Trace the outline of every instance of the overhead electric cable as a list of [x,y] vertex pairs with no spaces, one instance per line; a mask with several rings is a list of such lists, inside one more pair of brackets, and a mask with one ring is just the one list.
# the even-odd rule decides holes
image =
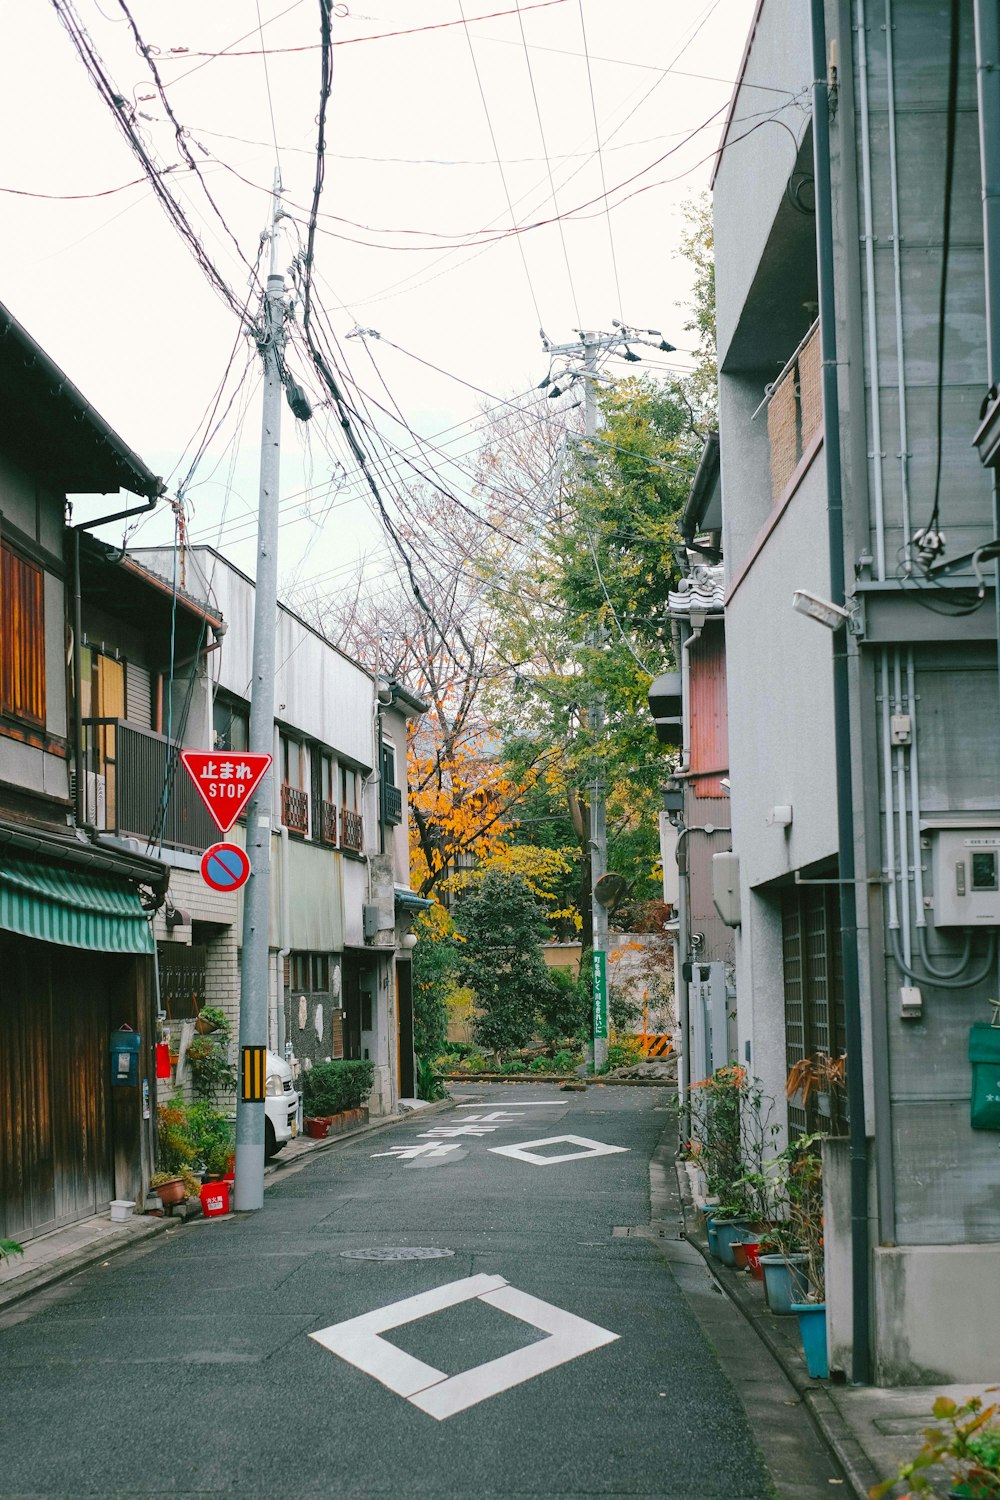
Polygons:
[[[469,27],[465,25],[465,34],[494,152],[510,215],[512,228],[516,225],[516,216],[494,129],[477,61]],[[543,321],[522,242],[518,235],[517,241],[523,268],[538,323],[541,325]],[[459,8],[464,21],[465,15],[462,0],[459,0]]]
[[526,37],[520,3],[517,7],[518,22],[521,34],[525,59],[542,147],[545,158],[552,202],[558,224],[560,238],[570,291],[578,324],[582,323],[577,295],[573,278],[553,174],[551,161],[549,155]]
[[623,301],[621,291],[606,182],[601,140],[584,16],[583,0],[578,0],[578,7],[586,64],[588,82],[602,190],[604,200],[610,253],[617,298],[619,318],[624,321]]

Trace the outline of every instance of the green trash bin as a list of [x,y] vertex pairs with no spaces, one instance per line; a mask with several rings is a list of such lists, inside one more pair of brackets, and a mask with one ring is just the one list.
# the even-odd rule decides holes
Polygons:
[[1000,1131],[1000,1027],[994,1027],[987,1023],[975,1023],[970,1030],[969,1053],[972,1075],[971,1098],[971,1124],[973,1129]]

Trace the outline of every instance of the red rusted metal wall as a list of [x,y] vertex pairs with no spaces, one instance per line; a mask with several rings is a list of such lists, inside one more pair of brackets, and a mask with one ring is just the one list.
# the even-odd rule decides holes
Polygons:
[[691,645],[689,656],[689,708],[690,716],[692,789],[699,798],[725,798],[727,794],[720,778],[728,774],[728,735],[724,628],[721,620],[708,620],[698,640]]

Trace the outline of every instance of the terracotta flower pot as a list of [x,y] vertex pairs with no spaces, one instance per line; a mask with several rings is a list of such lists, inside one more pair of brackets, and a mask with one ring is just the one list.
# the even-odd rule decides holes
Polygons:
[[187,1194],[183,1179],[178,1177],[167,1182],[159,1184],[154,1189],[164,1207],[172,1206],[184,1202]]

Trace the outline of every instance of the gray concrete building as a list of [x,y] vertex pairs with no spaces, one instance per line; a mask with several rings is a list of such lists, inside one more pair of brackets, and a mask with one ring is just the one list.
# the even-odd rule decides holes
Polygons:
[[[1000,1275],[1000,1139],[969,1114],[976,1064],[998,990],[996,933],[1000,920],[1000,719],[992,480],[972,442],[992,371],[987,337],[998,290],[984,263],[982,136],[988,155],[1000,125],[978,93],[997,33],[996,0],[960,6],[954,70],[948,8],[930,0],[761,0],[754,17],[713,180],[718,319],[719,419],[732,845],[739,862],[740,919],[735,948],[737,1034],[732,1047],[785,1113],[785,1077],[799,1058],[845,1053],[854,1085],[854,1140],[866,1157],[867,1184],[852,1187],[845,1140],[825,1144],[827,1314],[832,1368],[887,1384],[993,1379],[1000,1304],[992,1292]],[[841,814],[852,814],[857,932],[843,940]],[[841,494],[847,623],[809,602],[837,600],[837,491]],[[834,648],[844,652],[848,738],[837,751]],[[792,1133],[824,1127],[813,1100],[791,1099],[785,1124]],[[842,959],[858,954],[858,992]]]

